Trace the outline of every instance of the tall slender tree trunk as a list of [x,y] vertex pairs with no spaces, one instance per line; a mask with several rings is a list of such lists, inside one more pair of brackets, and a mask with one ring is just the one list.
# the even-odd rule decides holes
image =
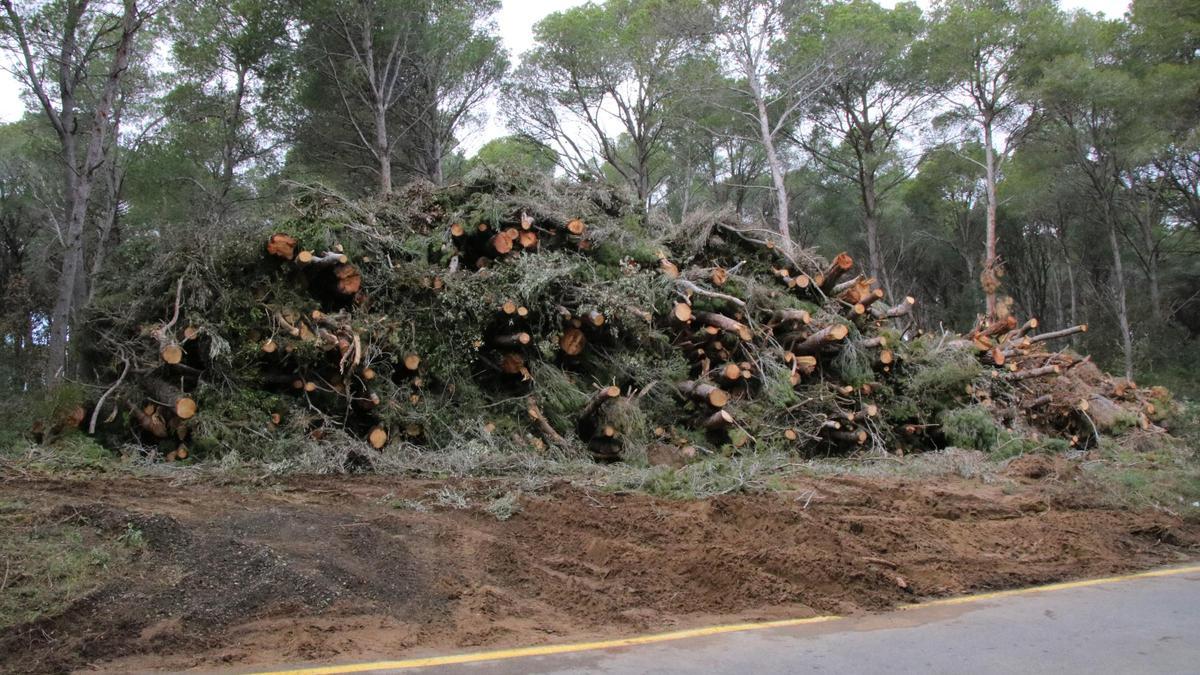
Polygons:
[[1162,311],[1163,307],[1159,279],[1159,257],[1150,220],[1152,214],[1148,213],[1143,217],[1138,219],[1139,226],[1146,251],[1145,257],[1146,263],[1146,272],[1149,289],[1152,315],[1156,322],[1161,323],[1164,319]]
[[776,203],[776,228],[783,240],[786,252],[792,252],[792,241],[790,229],[789,206],[786,188],[784,169],[776,148],[771,130],[769,117],[759,84],[752,77],[750,86],[755,100],[762,142],[771,174]]
[[861,194],[864,212],[864,221],[867,237],[870,275],[878,280],[889,297],[893,296],[890,280],[887,274],[879,238],[878,199],[875,188],[875,181],[873,173],[867,170],[861,170],[860,175]]
[[[85,229],[96,171],[103,167],[106,135],[110,122],[108,118],[119,90],[120,81],[127,69],[133,38],[140,25],[136,0],[124,0],[121,37],[115,48],[112,61],[92,115],[86,152],[81,164],[78,160],[75,130],[68,128],[59,136],[63,146],[64,171],[66,188],[66,236],[55,301],[52,311],[45,380],[51,385],[59,384],[66,373],[71,326],[86,300],[86,244]],[[70,109],[70,119],[74,114],[73,93],[63,92],[63,113]]]
[[1109,243],[1112,251],[1117,303],[1117,316],[1121,332],[1124,361],[1125,378],[1132,380],[1133,376],[1133,350],[1127,305],[1123,266],[1119,246],[1115,221],[1111,209],[1106,204],[1105,215],[1108,226]]
[[385,197],[391,194],[393,187],[390,145],[387,128],[387,111],[385,106],[377,104],[375,112],[375,154],[378,162],[379,184],[380,196]]
[[57,383],[65,373],[70,320],[73,314],[78,269],[82,265],[84,240],[83,229],[86,205],[79,202],[81,190],[79,186],[80,176],[76,174],[77,161],[75,136],[66,136],[63,140],[63,153],[66,201],[66,227],[62,260],[60,265],[54,304],[50,316],[50,324],[45,371],[47,384]]
[[988,317],[996,317],[996,292],[998,288],[1000,271],[997,266],[996,247],[997,240],[996,231],[997,207],[996,182],[996,159],[993,144],[993,121],[990,114],[985,113],[983,126],[986,178],[986,245],[984,266],[981,279],[986,299],[986,312]]
[[247,87],[248,67],[238,63],[233,98],[225,125],[222,152],[222,162],[220,182],[219,207],[223,215],[230,206],[229,197],[233,189],[238,159],[237,155],[238,135],[241,128]]

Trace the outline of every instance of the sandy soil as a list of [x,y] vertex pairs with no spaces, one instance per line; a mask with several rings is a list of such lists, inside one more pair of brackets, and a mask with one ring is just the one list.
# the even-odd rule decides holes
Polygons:
[[683,503],[557,484],[520,496],[518,514],[502,522],[481,507],[512,486],[478,481],[452,483],[471,497],[471,508],[439,507],[436,493],[448,483],[377,477],[300,477],[269,486],[190,484],[148,479],[19,479],[0,482],[0,495],[26,503],[44,518],[66,519],[114,533],[133,525],[145,534],[146,548],[120,577],[52,617],[0,631],[0,668],[12,672],[213,668],[355,660],[564,641],[670,629],[729,621],[877,611],[925,598],[1101,575],[1192,559],[1200,552],[1200,527],[1161,513],[1131,513],[1106,507],[1072,476],[1072,467],[1038,461],[1013,464],[1006,488],[963,479],[799,479],[784,492]]

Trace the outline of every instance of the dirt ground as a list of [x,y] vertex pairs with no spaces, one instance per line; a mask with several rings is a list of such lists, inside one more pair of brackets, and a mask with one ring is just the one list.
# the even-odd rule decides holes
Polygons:
[[484,507],[513,487],[500,482],[447,482],[377,477],[296,477],[269,486],[105,477],[75,480],[29,477],[0,480],[0,497],[26,506],[38,518],[110,533],[139,530],[145,547],[115,576],[59,613],[0,631],[0,668],[12,672],[243,668],[258,665],[345,661],[574,640],[673,629],[727,621],[870,612],[928,598],[1101,575],[1193,559],[1200,553],[1200,527],[1159,512],[1130,513],[1106,506],[1074,479],[1071,466],[1035,458],[1013,464],[1003,485],[957,478],[803,478],[792,480],[784,491],[685,502],[602,492],[558,482],[519,495],[516,514],[502,521]]

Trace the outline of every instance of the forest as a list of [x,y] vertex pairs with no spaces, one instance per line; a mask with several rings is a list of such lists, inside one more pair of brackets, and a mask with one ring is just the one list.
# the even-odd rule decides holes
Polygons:
[[[1125,381],[1165,386],[1184,398],[1200,393],[1195,362],[1200,308],[1200,8],[1187,0],[1135,0],[1123,18],[1063,10],[1047,0],[941,0],[925,11],[910,2],[888,7],[866,0],[606,0],[550,14],[535,26],[535,41],[518,55],[505,50],[495,22],[499,0],[49,0],[0,0],[0,48],[23,89],[26,116],[0,128],[0,396],[11,401],[85,400],[92,430],[120,417],[153,441],[169,435],[150,401],[174,407],[179,425],[195,414],[194,389],[204,411],[252,374],[262,396],[244,403],[279,425],[303,416],[302,431],[342,426],[379,447],[400,430],[419,442],[453,405],[479,412],[509,403],[483,398],[534,381],[513,410],[553,446],[566,425],[593,442],[674,417],[653,384],[675,377],[683,400],[708,398],[699,428],[747,428],[712,398],[713,365],[729,367],[746,417],[788,410],[781,434],[865,443],[854,422],[876,414],[860,395],[848,411],[834,399],[813,419],[796,418],[797,392],[778,393],[773,367],[797,385],[797,359],[811,359],[843,387],[869,393],[894,356],[919,366],[942,357],[899,345],[948,330],[984,346],[986,366],[999,367],[1026,348],[1005,346],[1037,327]],[[883,445],[946,421],[899,385],[887,388],[895,430],[861,424]],[[750,254],[711,250],[721,229],[759,234]],[[780,304],[762,278],[778,276],[822,292]],[[724,345],[698,341],[649,317],[670,311],[673,321],[735,338]],[[484,349],[467,364],[439,352],[442,339]],[[787,330],[797,342],[779,363],[758,355]],[[643,409],[595,413],[625,388]],[[285,406],[276,399],[292,388],[330,400]],[[382,413],[333,415],[379,406],[377,369],[389,376]],[[6,423],[26,434],[29,408],[13,404]],[[178,438],[247,415],[227,409]],[[699,355],[689,363],[669,361],[662,340]],[[509,135],[481,142],[489,115],[505,124]],[[647,280],[648,269],[667,271],[687,293]],[[827,343],[859,337],[826,369]],[[268,285],[287,278],[313,294],[303,299]],[[850,315],[814,322],[827,298]],[[327,341],[338,368],[300,343]],[[274,362],[281,327],[299,343]],[[970,404],[988,406],[1012,392],[975,393]],[[443,406],[437,413],[400,410],[400,401]],[[575,362],[586,339],[596,344],[596,361]],[[520,350],[549,364],[531,370],[515,360]],[[550,333],[566,356],[550,358],[541,337]],[[614,365],[635,348],[647,364]],[[263,246],[287,266],[263,268]],[[863,360],[861,349],[884,347],[885,357]],[[514,381],[477,375],[485,365]],[[1020,406],[1051,400],[1038,390]],[[354,303],[327,295],[331,282]],[[460,383],[473,378],[481,399]]]

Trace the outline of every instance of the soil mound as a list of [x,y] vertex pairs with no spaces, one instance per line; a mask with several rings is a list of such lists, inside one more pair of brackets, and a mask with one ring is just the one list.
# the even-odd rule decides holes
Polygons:
[[[115,671],[207,667],[394,656],[415,648],[443,650],[584,639],[715,623],[885,609],[923,598],[1109,574],[1194,557],[1200,538],[1196,526],[1161,513],[1131,513],[1108,509],[1059,467],[1060,480],[1029,480],[1013,491],[945,477],[932,481],[848,478],[798,481],[781,493],[727,496],[699,502],[670,502],[642,495],[602,493],[564,484],[520,497],[516,514],[502,522],[480,506],[504,484],[333,478],[294,479],[271,489],[169,484],[164,481],[9,482],[5,491],[51,519],[73,518],[118,533],[133,528],[145,533],[146,547],[128,571],[55,616],[0,631],[0,662],[8,673],[60,672],[97,664]],[[1009,468],[1021,475],[1041,474],[1045,467],[1026,460]],[[437,497],[449,490],[464,496],[466,508],[453,508]]]

